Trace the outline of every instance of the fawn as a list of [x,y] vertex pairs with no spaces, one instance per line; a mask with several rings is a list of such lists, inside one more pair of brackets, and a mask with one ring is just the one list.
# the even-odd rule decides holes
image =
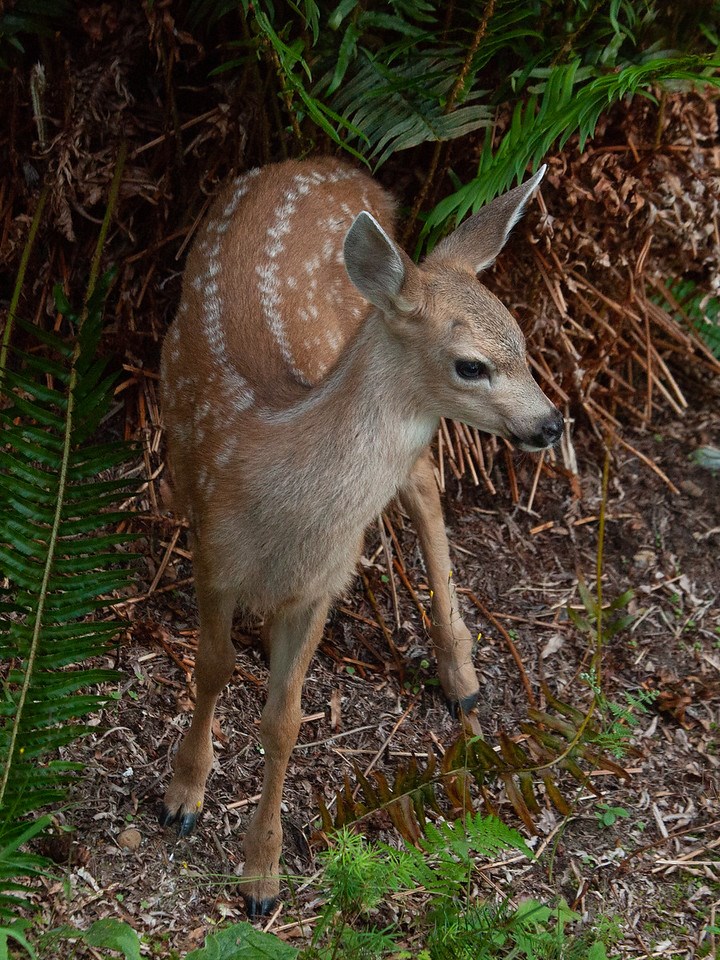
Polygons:
[[189,519],[200,623],[196,669],[197,699],[192,724],[179,749],[160,820],[185,835],[195,826],[212,762],[211,726],[215,705],[235,666],[230,624],[236,604],[263,617],[270,660],[269,690],[259,729],[266,760],[261,798],[246,835],[243,895],[251,917],[270,911],[278,894],[282,835],[280,808],[286,768],[300,728],[302,684],[332,602],[351,582],[366,528],[396,494],[417,529],[432,593],[432,637],[443,691],[455,708],[471,712],[481,694],[472,661],[472,636],[462,620],[451,579],[449,551],[429,447],[443,415],[506,438],[523,450],[541,450],[557,442],[564,420],[530,375],[522,332],[510,313],[476,278],[495,259],[545,170],[486,206],[438,244],[421,266],[416,266],[393,239],[394,202],[388,193],[367,175],[330,157],[257,168],[233,180],[219,195],[189,254],[178,315],[165,338],[162,355],[162,392],[176,507]]

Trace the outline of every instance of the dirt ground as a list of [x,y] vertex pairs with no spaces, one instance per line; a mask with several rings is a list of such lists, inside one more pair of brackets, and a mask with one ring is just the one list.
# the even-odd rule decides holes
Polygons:
[[[683,310],[660,311],[669,294],[665,281],[684,277],[701,292],[717,293],[720,142],[717,102],[710,94],[678,93],[656,104],[640,96],[606,113],[582,152],[574,138],[550,161],[542,195],[489,277],[491,288],[519,317],[533,320],[528,335],[539,381],[553,398],[586,410],[573,429],[579,470],[576,489],[562,470],[538,473],[534,457],[514,455],[512,473],[502,447],[487,472],[498,493],[446,472],[445,507],[456,581],[463,590],[464,619],[479,636],[475,659],[484,687],[479,719],[491,744],[501,729],[516,738],[529,709],[525,685],[499,624],[510,633],[533,691],[543,707],[542,678],[558,697],[582,710],[591,700],[582,675],[590,665],[593,644],[568,618],[568,606],[579,608],[578,578],[594,583],[603,454],[598,435],[619,417],[622,436],[647,462],[617,443],[612,451],[603,586],[607,602],[632,587],[632,625],[609,642],[603,654],[603,692],[612,703],[645,689],[658,695],[636,730],[637,755],[626,756],[627,782],[599,769],[592,776],[601,801],[566,775],[558,779],[573,813],[563,820],[547,802],[537,820],[536,863],[511,855],[483,865],[476,878],[481,895],[565,900],[586,917],[617,918],[619,956],[689,958],[717,955],[720,908],[720,480],[690,458],[699,445],[720,445],[717,366],[677,320]],[[67,830],[44,845],[61,866],[60,879],[43,881],[38,897],[47,928],[116,915],[147,937],[146,952],[162,958],[198,947],[216,924],[245,917],[236,882],[243,869],[241,841],[259,792],[263,761],[257,734],[267,672],[254,625],[236,623],[237,673],[216,712],[216,762],[199,830],[185,841],[158,827],[157,812],[180,740],[191,719],[197,619],[185,525],[161,507],[162,435],[156,392],[159,345],[177,304],[183,258],[210,198],[224,178],[272,159],[264,142],[275,121],[264,114],[263,92],[249,92],[229,74],[210,76],[199,45],[175,25],[169,3],[104,4],[80,7],[80,24],[45,47],[50,148],[39,150],[28,76],[6,72],[3,92],[9,119],[0,137],[7,161],[0,170],[3,238],[0,266],[11,290],[37,201],[36,182],[49,185],[46,222],[31,263],[24,307],[28,317],[56,318],[51,293],[57,281],[80,303],[121,143],[129,146],[117,217],[106,243],[105,260],[120,266],[108,313],[104,349],[123,369],[111,434],[137,438],[143,451],[129,472],[145,482],[133,508],[140,532],[136,592],[116,609],[127,624],[111,662],[122,675],[88,736],[65,751],[86,769],[58,822]],[[377,529],[369,531],[362,574],[333,614],[304,686],[305,721],[290,766],[284,804],[286,883],[281,907],[264,925],[301,945],[324,897],[318,882],[319,795],[329,807],[354,765],[392,775],[413,756],[438,758],[459,732],[439,693],[417,602],[389,565]],[[407,208],[428,174],[431,144],[410,155],[404,151],[382,168],[382,180]],[[396,553],[419,604],[430,603],[415,535],[397,510],[390,511]],[[475,176],[484,138],[479,136],[447,149],[445,164],[466,182]],[[506,822],[523,829],[503,789],[495,784],[490,795]],[[368,835],[399,843],[386,817],[375,815],[364,824]],[[414,908],[411,898],[386,905],[404,924]],[[513,118],[510,109],[498,118],[498,137]],[[391,631],[397,659],[387,644],[378,619]],[[493,624],[471,600],[471,593],[493,614]]]
[[[603,580],[606,601],[632,587],[634,623],[608,643],[603,660],[603,685],[608,699],[624,703],[624,693],[653,688],[660,695],[635,730],[638,755],[625,758],[629,782],[596,770],[602,805],[568,777],[559,781],[574,810],[564,821],[547,803],[537,821],[536,863],[509,856],[481,868],[480,890],[549,899],[562,896],[586,917],[615,916],[620,932],[615,951],[621,958],[715,956],[718,937],[705,931],[717,923],[720,904],[720,563],[720,478],[695,465],[689,456],[697,446],[720,443],[720,422],[706,394],[682,421],[667,419],[659,433],[631,436],[632,443],[665,473],[678,492],[623,448],[613,451]],[[93,721],[98,731],[71,748],[86,770],[63,817],[73,839],[57,856],[67,861],[65,882],[48,883],[42,900],[48,925],[70,922],[84,928],[98,916],[117,915],[153,940],[158,955],[194,948],[219,922],[245,918],[235,882],[243,870],[241,841],[259,791],[263,763],[257,733],[267,669],[252,629],[236,624],[237,672],[219,707],[215,729],[216,762],[199,831],[182,842],[159,828],[155,814],[194,701],[191,671],[198,625],[184,528],[161,511],[147,525],[136,596],[119,610],[130,622],[117,655],[123,679],[109,705]],[[317,796],[330,803],[354,764],[382,770],[389,776],[412,754],[439,756],[458,733],[427,668],[428,644],[416,605],[400,580],[396,579],[400,625],[393,638],[405,664],[402,671],[387,648],[359,578],[326,627],[325,639],[310,668],[304,691],[305,720],[290,765],[284,807],[286,888],[282,905],[264,926],[302,944],[301,918],[312,921],[324,892],[316,886],[317,848],[308,842],[319,825]],[[468,483],[449,482],[445,502],[457,583],[477,595],[512,635],[537,696],[541,674],[560,698],[582,708],[590,699],[580,674],[589,665],[590,641],[567,620],[567,606],[578,604],[577,576],[594,582],[603,456],[581,423],[575,433],[582,497],[574,498],[566,479],[542,477],[530,511],[525,507],[537,463],[528,455],[515,459],[522,499],[513,507],[501,461],[493,468],[498,494],[493,498]],[[500,727],[515,735],[528,706],[520,676],[503,637],[465,597],[466,622],[481,633],[475,661],[484,684],[480,718],[490,741]],[[380,537],[371,530],[362,564],[385,623],[392,628],[395,614]],[[408,576],[424,605],[428,598],[414,533],[397,511],[390,514]],[[366,824],[368,834],[399,842],[386,820],[377,815]],[[498,785],[490,791],[506,822],[522,828]],[[601,822],[606,807],[621,808],[613,825]]]

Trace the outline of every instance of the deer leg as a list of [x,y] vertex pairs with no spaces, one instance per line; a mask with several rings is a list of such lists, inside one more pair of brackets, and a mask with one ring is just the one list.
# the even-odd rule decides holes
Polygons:
[[244,845],[245,861],[242,889],[249,917],[258,917],[270,911],[279,893],[279,865],[282,843],[282,829],[280,815],[282,792],[288,762],[299,732],[301,717],[301,690],[309,663],[320,641],[329,605],[329,598],[324,598],[309,605],[286,607],[274,616],[271,624],[270,669],[267,701],[262,714],[259,733],[265,754],[265,767],[260,801],[247,831]]
[[432,595],[432,624],[430,632],[437,660],[439,678],[452,713],[459,709],[468,714],[477,703],[480,694],[478,678],[472,662],[472,637],[461,616],[451,569],[448,543],[439,493],[434,475],[430,451],[426,450],[417,460],[405,485],[400,491],[400,501],[410,518],[418,534],[425,561],[428,579]]
[[200,620],[199,640],[195,674],[196,680],[196,703],[191,726],[183,739],[175,761],[174,775],[166,792],[160,818],[161,826],[177,825],[179,836],[187,836],[193,829],[203,805],[206,781],[212,767],[213,753],[211,728],[217,699],[232,675],[235,663],[235,651],[231,638],[232,617],[236,601],[232,593],[205,589],[196,563],[196,582]]

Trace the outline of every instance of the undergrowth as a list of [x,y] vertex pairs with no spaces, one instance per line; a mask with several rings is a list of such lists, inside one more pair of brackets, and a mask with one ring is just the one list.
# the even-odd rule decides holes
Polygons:
[[[673,5],[651,0],[581,0],[561,5],[545,0],[493,0],[447,5],[434,0],[398,0],[382,5],[356,0],[234,3],[229,0],[188,0],[177,8],[179,22],[202,37],[208,50],[207,72],[214,78],[234,74],[242,90],[252,80],[267,96],[276,120],[265,154],[304,154],[329,147],[345,151],[375,170],[410,148],[426,145],[424,176],[406,220],[406,236],[426,249],[466,214],[501,192],[554,148],[576,135],[581,150],[601,118],[617,101],[636,94],[655,99],[660,111],[667,89],[717,83],[719,4]],[[47,861],[27,851],[27,843],[50,823],[42,811],[60,802],[77,766],[57,759],[57,751],[84,731],[78,721],[101,702],[91,690],[111,674],[82,664],[105,651],[118,624],[96,618],[109,595],[127,585],[126,535],[112,532],[123,484],[110,478],[128,454],[122,444],[96,444],[94,435],[109,407],[113,380],[97,353],[109,277],[98,282],[100,244],[84,304],[75,309],[57,288],[58,329],[50,333],[16,313],[27,259],[13,295],[0,358],[4,441],[0,456],[0,561],[10,585],[0,599],[5,625],[0,641],[3,694],[0,721],[0,957],[9,955],[8,942],[32,954],[27,921],[16,918],[30,880],[50,868]],[[493,818],[474,813],[449,821],[415,803],[417,788],[406,781],[377,804],[413,820],[413,834],[400,849],[368,842],[344,828],[333,834],[324,867],[325,903],[310,946],[303,951],[244,924],[216,933],[186,960],[263,956],[309,960],[348,957],[506,957],[602,960],[613,934],[608,928],[586,931],[568,905],[482,898],[477,891],[477,856],[528,848],[519,836]],[[554,712],[537,713],[523,732],[536,751],[526,753],[508,736],[493,753],[493,766],[522,820],[535,814],[532,776],[541,780],[545,798],[566,816],[570,811],[548,770],[562,765],[581,783],[588,781],[577,758],[599,766],[623,751],[634,717],[647,706],[643,694],[616,708],[602,693],[602,644],[623,627],[628,594],[604,608],[599,573],[596,597],[580,589],[584,610],[575,623],[597,643],[592,666],[585,677],[593,702],[585,712],[555,699]],[[31,48],[38,52],[72,16],[67,0],[18,0],[0,12],[0,68],[14,69]],[[718,358],[717,301],[682,283],[668,285],[668,304]],[[141,955],[138,935],[111,917],[83,933],[65,928],[53,942],[75,938],[134,960]],[[473,751],[490,765],[487,744],[465,739],[445,779],[464,803]],[[407,915],[376,929],[374,916],[384,898],[402,905],[402,895],[421,888],[424,901],[411,929]],[[162,5],[146,4],[150,19]]]
[[[393,155],[427,142],[436,145],[405,229],[408,237],[424,204],[448,177],[453,191],[424,217],[420,239],[428,248],[461,219],[507,189],[530,166],[536,168],[550,150],[577,134],[580,151],[612,104],[637,94],[654,99],[661,90],[717,83],[719,6],[716,1],[681,13],[655,0],[580,1],[559,5],[548,0],[491,0],[447,6],[434,0],[395,0],[384,6],[352,0],[287,3],[242,0],[242,30],[233,25],[238,5],[218,0],[188,0],[187,25],[207,38],[213,75],[236,71],[243,79],[262,65],[277,86],[294,154],[315,150],[325,138],[377,170]],[[478,130],[483,144],[475,176],[462,185],[443,146],[464,137],[474,156]]]
[[[618,931],[612,920],[601,919],[594,925],[588,924],[562,899],[550,905],[530,898],[514,901],[478,889],[478,857],[498,857],[518,852],[532,861],[533,853],[519,834],[493,817],[477,815],[451,823],[440,820],[427,828],[417,847],[407,843],[398,849],[381,842],[371,843],[348,829],[339,830],[323,859],[323,870],[317,886],[324,891],[324,902],[306,947],[298,949],[273,934],[261,932],[247,923],[232,924],[208,936],[203,947],[184,955],[184,960],[363,960],[499,960],[506,957],[521,960],[605,960]],[[70,939],[121,953],[128,960],[139,960],[141,941],[129,925],[113,919],[96,922],[86,933],[67,927],[46,937],[44,947],[56,951],[61,940]],[[414,894],[412,912],[403,906],[409,894]],[[385,908],[389,902],[393,909],[389,916]]]
[[690,277],[681,279],[668,281],[666,285],[666,297],[656,297],[666,309],[684,326],[697,332],[715,358],[720,359],[720,297],[698,287]]
[[111,405],[115,376],[98,353],[105,300],[112,274],[99,278],[100,256],[119,184],[120,164],[81,308],[73,309],[59,285],[54,289],[58,324],[50,333],[15,312],[23,277],[19,276],[0,355],[0,422],[4,434],[0,457],[0,562],[6,585],[1,594],[0,669],[3,696],[0,705],[0,958],[8,955],[8,940],[34,954],[27,937],[29,921],[16,915],[28,895],[27,881],[51,870],[51,861],[27,851],[27,844],[52,823],[51,814],[65,799],[68,786],[83,768],[58,756],[58,751],[90,729],[79,722],[105,702],[96,687],[116,678],[115,672],[94,665],[94,658],[107,659],[108,643],[120,628],[116,619],[96,619],[113,592],[127,588],[131,581],[129,556],[123,549],[132,538],[111,528],[127,515],[118,509],[118,500],[131,489],[127,481],[110,476],[130,457],[129,447],[122,442],[98,443],[93,437]]

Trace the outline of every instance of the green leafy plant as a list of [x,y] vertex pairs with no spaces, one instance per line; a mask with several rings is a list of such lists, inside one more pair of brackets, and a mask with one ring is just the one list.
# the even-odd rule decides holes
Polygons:
[[82,309],[75,312],[59,287],[54,292],[63,327],[52,334],[13,314],[15,337],[4,342],[0,370],[0,422],[4,433],[0,454],[0,564],[9,584],[0,597],[3,625],[0,637],[2,696],[0,703],[0,922],[7,923],[2,935],[23,943],[25,924],[13,915],[22,878],[37,876],[49,863],[20,849],[49,824],[48,817],[31,820],[39,809],[63,801],[67,787],[82,766],[56,757],[56,752],[89,729],[77,722],[105,700],[87,690],[115,678],[115,672],[83,664],[89,658],[107,655],[108,641],[119,629],[118,621],[92,619],[113,592],[127,587],[131,580],[128,554],[116,551],[132,538],[107,528],[126,515],[118,509],[118,498],[129,490],[127,481],[109,476],[130,454],[125,443],[94,443],[93,435],[110,406],[115,376],[97,354],[105,299],[112,274],[98,280],[99,258],[119,184],[120,163]]
[[460,222],[470,211],[474,212],[521,178],[528,165],[536,169],[552,147],[562,148],[573,134],[578,134],[580,151],[594,132],[600,116],[621,99],[637,94],[649,97],[654,86],[676,82],[704,82],[716,85],[720,82],[711,72],[718,64],[717,58],[659,56],[640,64],[631,64],[616,72],[605,74],[583,65],[580,57],[570,63],[536,71],[536,82],[529,87],[529,98],[516,103],[508,130],[496,145],[492,133],[488,133],[476,176],[438,204],[425,219],[421,235],[430,249],[448,228]]
[[[347,828],[334,833],[330,848],[324,853],[318,887],[325,897],[309,945],[299,950],[273,934],[259,931],[248,923],[235,923],[208,935],[203,946],[185,955],[184,960],[308,960],[411,960],[411,956],[427,960],[497,960],[514,956],[520,960],[607,960],[606,946],[618,935],[611,921],[591,928],[582,925],[580,916],[562,900],[552,906],[535,900],[486,899],[478,894],[472,881],[482,860],[516,850],[532,859],[532,853],[520,835],[491,816],[468,815],[454,822],[439,820],[427,826],[418,846],[408,844],[398,849],[380,842],[371,842]],[[120,953],[128,960],[139,960],[139,939],[129,924],[110,918],[96,922],[85,932],[66,926],[44,937],[43,945],[57,952],[61,944],[71,939]],[[401,904],[411,894],[417,898],[411,914],[384,920],[383,906],[390,898]],[[410,934],[413,953],[405,948]]]
[[3,9],[0,13],[0,68],[8,68],[11,53],[25,54],[25,47],[23,41],[25,36],[49,37],[73,14],[74,6],[69,0],[14,0],[14,2],[3,5]]
[[[236,960],[265,957],[271,960],[349,960],[380,958],[436,960],[499,960],[510,956],[530,960],[607,960],[606,946],[615,935],[610,924],[594,930],[581,927],[580,917],[562,901],[553,906],[527,899],[513,906],[509,900],[488,900],[474,893],[472,881],[481,860],[515,850],[532,858],[532,853],[520,835],[493,817],[477,814],[452,822],[440,820],[427,826],[418,846],[408,844],[399,849],[380,842],[371,843],[347,828],[333,834],[331,847],[323,856],[322,875],[318,885],[327,893],[308,946],[299,951],[273,935],[259,932],[248,924],[235,924],[207,937],[204,947],[189,954],[185,960]],[[411,891],[421,899],[407,918],[391,921],[383,920],[383,905],[390,897],[401,903]],[[414,951],[404,948],[409,931]]]
[[[506,0],[449,10],[437,0],[394,0],[383,9],[356,0],[244,3],[244,38],[226,42],[221,49],[229,53],[213,71],[257,69],[258,57],[275,77],[295,141],[304,152],[324,133],[337,145],[377,168],[396,153],[424,143],[436,144],[410,218],[413,222],[431,191],[440,166],[440,146],[463,137],[472,156],[478,152],[470,134],[486,129],[475,176],[463,185],[448,163],[444,166],[456,189],[425,216],[419,247],[431,247],[447,229],[509,187],[530,166],[536,168],[550,150],[577,134],[581,151],[600,119],[617,101],[636,95],[654,98],[659,90],[717,83],[718,47],[716,4],[680,15],[652,0],[641,4],[620,0],[605,5],[581,0],[559,6],[546,0],[529,0],[521,4]],[[189,24],[209,31],[222,18],[227,23],[236,6],[221,0],[195,0],[189,4]]]
[[626,818],[630,815],[624,807],[612,806],[602,803],[597,806],[596,814],[599,825],[606,828],[615,824],[621,818]]
[[666,282],[667,296],[657,298],[666,310],[686,327],[696,330],[708,348],[716,358],[720,359],[720,298],[702,289],[691,279],[679,279]]

